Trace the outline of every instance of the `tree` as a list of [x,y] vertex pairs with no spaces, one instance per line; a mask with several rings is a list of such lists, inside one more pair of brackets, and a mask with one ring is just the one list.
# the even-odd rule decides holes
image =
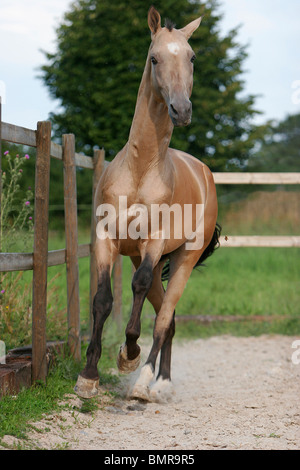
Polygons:
[[[53,97],[60,100],[62,111],[50,115],[57,135],[70,132],[76,134],[77,148],[91,154],[93,146],[105,147],[107,159],[114,156],[126,143],[134,111],[138,89],[144,67],[150,40],[145,3],[137,0],[113,2],[105,0],[77,0],[65,15],[64,20],[57,30],[57,51],[53,54],[45,53],[48,64],[41,67],[43,80]],[[237,29],[230,31],[227,36],[221,37],[219,25],[221,16],[218,12],[219,5],[217,0],[200,1],[176,0],[156,0],[155,5],[163,18],[170,17],[180,28],[204,13],[205,17],[200,27],[191,40],[191,44],[197,55],[194,74],[193,107],[193,118],[191,126],[174,130],[171,146],[187,151],[208,164],[213,170],[218,171],[243,167],[256,140],[264,129],[251,125],[251,119],[257,112],[254,108],[254,96],[240,97],[244,84],[241,78],[243,61],[246,57],[246,50],[236,42]]]
[[249,171],[294,172],[300,172],[300,114],[296,114],[294,115],[289,115],[283,120],[279,122],[275,122],[271,123],[259,149],[250,157],[248,166]]

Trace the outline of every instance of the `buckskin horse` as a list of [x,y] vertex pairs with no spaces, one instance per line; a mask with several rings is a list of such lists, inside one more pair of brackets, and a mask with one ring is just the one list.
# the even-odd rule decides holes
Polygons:
[[[151,33],[151,43],[138,93],[135,111],[127,143],[108,166],[100,178],[95,196],[95,207],[114,207],[117,221],[125,218],[120,208],[120,198],[125,197],[129,208],[126,213],[127,230],[134,217],[132,206],[148,208],[148,219],[151,207],[164,204],[170,207],[187,205],[192,207],[189,234],[177,235],[176,220],[168,233],[162,219],[154,233],[149,220],[147,236],[137,237],[124,236],[124,228],[117,228],[115,236],[98,236],[95,246],[98,277],[98,287],[93,303],[93,331],[88,349],[86,366],[79,375],[75,388],[78,395],[84,398],[90,398],[97,395],[99,383],[97,365],[101,355],[101,338],[104,323],[112,310],[111,274],[114,262],[118,254],[129,256],[136,269],[132,280],[133,302],[131,315],[125,331],[126,339],[119,352],[117,362],[120,371],[130,373],[139,367],[141,350],[137,343],[141,328],[141,311],[146,296],[156,312],[152,346],[148,357],[130,394],[131,398],[152,401],[166,400],[172,392],[171,374],[171,347],[175,329],[175,307],[181,296],[194,267],[202,263],[217,247],[221,228],[217,224],[217,201],[215,185],[212,174],[206,165],[191,155],[169,147],[174,126],[186,126],[191,122],[192,106],[190,99],[193,85],[193,65],[195,54],[188,41],[201,22],[202,17],[196,19],[183,28],[178,30],[168,19],[162,28],[160,13],[152,6],[148,13],[148,23]],[[192,237],[196,237],[201,225],[201,243],[187,247]],[[196,221],[196,205],[203,207],[202,224]],[[158,374],[155,381],[155,364],[160,351],[160,360]],[[165,290],[162,280],[167,277],[169,281]],[[103,212],[97,220],[104,220]]]

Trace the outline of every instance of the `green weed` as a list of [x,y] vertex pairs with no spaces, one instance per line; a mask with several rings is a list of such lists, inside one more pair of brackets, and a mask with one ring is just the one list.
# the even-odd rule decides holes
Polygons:
[[[41,419],[50,414],[57,413],[64,409],[70,409],[70,405],[63,399],[67,395],[74,394],[73,389],[77,379],[78,374],[82,368],[85,357],[86,345],[83,346],[82,363],[78,364],[68,354],[56,354],[48,375],[46,384],[41,383],[37,383],[29,389],[24,389],[16,396],[5,396],[0,399],[0,446],[2,437],[6,435],[10,435],[26,441],[28,432],[34,425],[30,424]],[[110,353],[105,346],[103,349],[103,362],[101,366],[104,373],[101,372],[101,380],[103,385],[111,384],[111,376],[108,371],[115,363],[110,359]],[[97,408],[98,404],[97,400],[84,401],[82,407],[76,411],[83,413],[91,413]],[[117,383],[118,378],[114,376],[114,383]]]

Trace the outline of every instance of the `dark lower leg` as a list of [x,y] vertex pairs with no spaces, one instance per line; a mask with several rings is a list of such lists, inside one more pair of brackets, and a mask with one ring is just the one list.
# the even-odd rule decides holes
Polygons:
[[129,360],[135,359],[138,355],[140,351],[140,347],[137,344],[137,340],[140,335],[141,326],[140,319],[142,309],[144,301],[151,287],[153,277],[151,260],[146,257],[133,276],[132,285],[133,294],[134,298],[131,316],[125,332],[126,336],[127,354]]
[[175,310],[174,312],[172,322],[171,324],[165,340],[161,349],[161,353],[160,364],[159,370],[157,378],[161,377],[162,379],[166,380],[170,380],[171,378],[171,358],[172,342],[175,332]]
[[153,373],[155,370],[155,368],[157,357],[160,351],[162,352],[162,358],[160,364],[160,368],[159,375],[161,375],[161,369],[163,366],[164,373],[167,373],[168,365],[170,370],[171,350],[172,339],[175,332],[175,322],[174,318],[175,310],[173,316],[169,325],[165,327],[160,322],[161,319],[159,315],[156,318],[153,337],[153,344],[147,360],[146,364],[151,366]]
[[105,321],[111,312],[113,299],[112,296],[109,270],[106,270],[101,276],[98,287],[98,290],[94,298],[93,305],[93,331],[90,343],[87,352],[87,362],[85,367],[81,374],[84,378],[91,379],[98,379],[99,375],[98,374],[97,365],[100,358],[102,349],[101,344],[102,331]]

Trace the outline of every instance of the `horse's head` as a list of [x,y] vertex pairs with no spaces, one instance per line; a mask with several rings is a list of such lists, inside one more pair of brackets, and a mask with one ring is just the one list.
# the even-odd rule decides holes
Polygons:
[[151,60],[151,79],[153,91],[159,100],[164,100],[167,106],[172,121],[175,126],[184,126],[190,124],[192,112],[192,104],[190,100],[193,84],[193,63],[195,59],[195,54],[188,41],[193,32],[199,27],[202,17],[193,21],[183,28],[178,30],[170,23],[167,23],[165,27],[161,27],[161,17],[157,10],[153,7],[151,7],[148,14],[148,23],[151,31],[152,41],[150,48],[149,60]]

